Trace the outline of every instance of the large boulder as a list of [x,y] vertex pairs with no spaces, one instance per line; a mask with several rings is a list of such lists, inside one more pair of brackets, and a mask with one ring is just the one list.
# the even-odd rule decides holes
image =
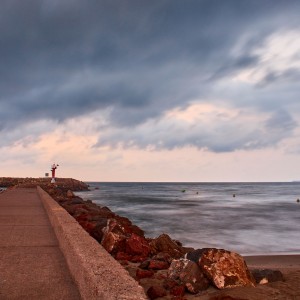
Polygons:
[[150,247],[146,239],[145,238],[134,233],[133,233],[126,239],[126,243],[125,250],[128,254],[133,255],[138,255],[143,257],[147,257],[149,255],[150,251]]
[[195,294],[203,290],[206,290],[209,286],[209,282],[199,267],[196,263],[187,259],[182,258],[178,260],[173,260],[168,271],[168,278],[177,281],[179,285],[184,285],[189,292]]
[[203,272],[206,276],[216,287],[220,289],[236,287],[241,286],[255,286],[255,280],[249,270],[243,258],[239,254],[222,249],[210,248],[205,248],[207,249],[202,249],[202,253],[199,259],[198,264]]
[[101,242],[102,246],[110,253],[114,255],[120,252],[124,252],[129,254],[133,256],[137,256],[140,258],[137,260],[142,260],[149,255],[150,251],[150,247],[147,241],[143,236],[143,231],[136,230],[138,227],[133,225],[127,218],[117,216],[107,220],[107,226],[102,229],[103,235]]
[[106,228],[103,228],[103,237],[101,243],[101,244],[106,250],[108,252],[112,254],[116,254],[118,252],[125,252],[125,242],[126,236],[124,230],[124,228],[118,223],[116,219],[108,219]]
[[184,249],[173,240],[166,234],[163,234],[158,237],[150,241],[150,245],[152,254],[156,254],[160,252],[168,253],[171,257],[176,258],[180,258],[185,253]]

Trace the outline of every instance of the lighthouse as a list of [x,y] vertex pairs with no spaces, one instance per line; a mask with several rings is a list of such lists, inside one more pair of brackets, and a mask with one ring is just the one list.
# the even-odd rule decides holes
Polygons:
[[55,171],[59,165],[54,163],[55,164],[52,164],[51,168],[52,176],[51,183],[55,183]]

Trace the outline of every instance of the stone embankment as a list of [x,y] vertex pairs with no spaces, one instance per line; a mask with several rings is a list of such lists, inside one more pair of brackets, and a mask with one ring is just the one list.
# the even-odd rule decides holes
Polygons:
[[[17,181],[18,186],[30,186],[39,185],[82,226],[84,230],[106,249],[108,253],[123,266],[136,281],[143,287],[145,292],[150,299],[155,299],[159,298],[177,300],[189,299],[189,295],[196,295],[207,294],[209,289],[209,299],[219,299],[216,291],[236,287],[254,287],[265,275],[258,272],[252,274],[248,268],[242,256],[236,253],[220,249],[210,248],[196,249],[184,247],[180,242],[172,239],[167,235],[163,234],[156,238],[147,238],[142,229],[135,225],[127,218],[117,215],[108,208],[99,206],[89,200],[86,201],[75,195],[72,191],[89,189],[87,185],[73,179],[58,179],[56,184],[51,184],[42,180],[31,180]],[[268,270],[268,281],[277,280],[280,276],[274,276],[274,271]]]
[[[167,235],[163,234],[156,238],[147,238],[142,229],[135,225],[127,218],[117,215],[108,208],[99,206],[89,200],[86,201],[76,195],[71,191],[66,191],[58,187],[52,187],[46,191],[72,216],[76,219],[78,223],[116,259],[143,288],[150,299],[157,299],[161,297],[165,299],[183,300],[192,295],[206,293],[208,289],[215,291],[236,287],[253,287],[259,282],[258,273],[252,274],[249,270],[242,256],[236,253],[220,249],[211,248],[197,249],[183,247],[180,242],[172,239]],[[274,278],[274,272],[269,270],[269,282]]]
[[25,178],[5,177],[0,177],[0,187],[4,187],[11,188],[16,187],[29,188],[39,186],[41,186],[43,189],[48,190],[54,187],[58,188],[66,192],[69,190],[74,191],[83,191],[88,190],[88,185],[85,183],[81,181],[75,179],[69,178],[56,178],[56,183],[54,184],[51,183],[51,178]]

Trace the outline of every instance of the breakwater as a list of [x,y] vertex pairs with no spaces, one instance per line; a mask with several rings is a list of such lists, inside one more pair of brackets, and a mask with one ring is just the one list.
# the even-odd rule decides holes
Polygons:
[[67,190],[76,191],[87,191],[89,186],[85,183],[81,181],[71,178],[56,178],[55,184],[51,183],[51,178],[35,178],[27,177],[29,178],[9,177],[0,177],[0,187],[12,188],[15,187],[30,188],[40,186],[44,189],[48,190],[52,188],[58,188],[67,191]]

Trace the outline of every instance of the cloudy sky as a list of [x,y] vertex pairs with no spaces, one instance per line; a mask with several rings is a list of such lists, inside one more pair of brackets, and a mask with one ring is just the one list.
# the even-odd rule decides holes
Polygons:
[[106,181],[284,181],[300,180],[300,0],[284,0],[115,0],[1,0],[0,21],[0,134],[1,176],[43,176],[54,162],[60,164],[56,174],[60,177],[72,177],[83,180]]

